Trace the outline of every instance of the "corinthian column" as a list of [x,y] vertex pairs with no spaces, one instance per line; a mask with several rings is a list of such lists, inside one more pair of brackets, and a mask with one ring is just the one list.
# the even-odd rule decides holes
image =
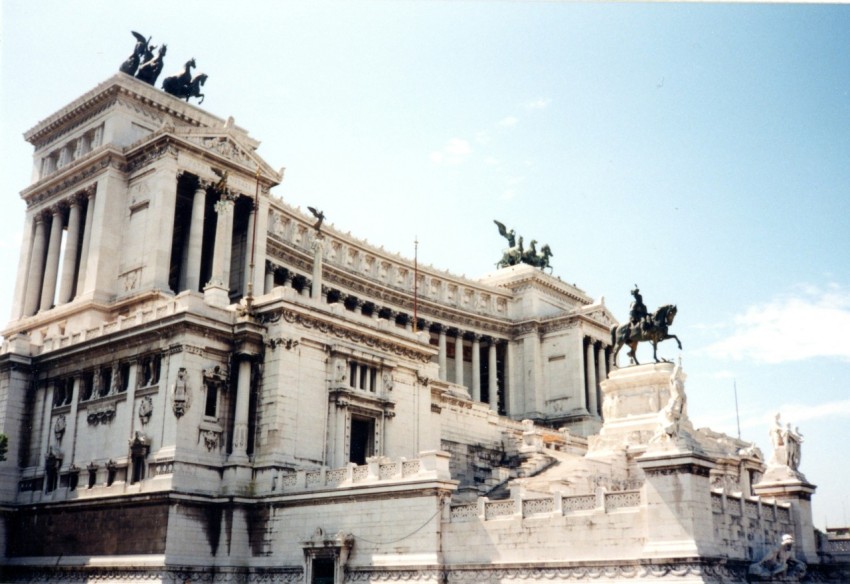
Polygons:
[[589,342],[586,349],[585,361],[586,379],[587,394],[588,398],[587,408],[590,414],[596,416],[598,411],[597,398],[597,385],[595,361],[595,354],[593,342]]
[[446,339],[446,329],[444,325],[439,325],[438,342],[438,354],[439,374],[439,378],[442,382],[447,380],[447,361],[446,354],[447,356]]
[[496,339],[491,338],[488,350],[488,377],[489,399],[490,408],[494,411],[498,413],[498,389],[497,366],[497,354]]
[[57,205],[53,210],[48,250],[44,274],[40,306],[40,310],[46,310],[52,307],[56,290],[56,285],[58,273],[63,226],[63,218],[60,210]]
[[88,260],[88,255],[90,244],[95,205],[95,193],[93,189],[87,193],[88,202],[86,211],[85,224],[83,232],[82,247],[80,253],[80,258],[76,289],[78,297],[85,290],[86,276]]
[[463,331],[458,329],[455,341],[455,383],[459,385],[464,385],[463,374]]
[[204,290],[206,302],[216,306],[226,306],[230,303],[229,294],[230,270],[232,247],[232,240],[234,205],[235,197],[223,192],[220,199],[215,205],[217,217],[212,273],[211,278]]
[[480,364],[480,343],[481,335],[477,333],[473,334],[472,349],[472,400],[481,402]]
[[81,221],[80,212],[80,201],[75,198],[71,200],[70,207],[68,229],[62,272],[59,295],[56,305],[68,303],[72,298],[79,245],[80,225]]
[[194,194],[188,243],[187,267],[186,272],[186,288],[194,292],[198,292],[200,287],[200,274],[204,224],[205,219],[206,191],[203,187],[199,185]]
[[35,231],[32,252],[28,274],[28,280],[23,315],[30,316],[36,312],[39,302],[44,266],[44,256],[46,245],[46,228],[43,214],[39,213],[35,218]]

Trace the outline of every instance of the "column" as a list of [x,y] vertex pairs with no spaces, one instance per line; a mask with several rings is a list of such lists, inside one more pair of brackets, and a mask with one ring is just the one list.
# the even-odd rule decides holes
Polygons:
[[488,375],[489,401],[490,407],[494,412],[498,412],[499,407],[498,394],[497,361],[497,351],[496,340],[495,338],[491,338],[488,351]]
[[52,307],[56,290],[58,271],[60,256],[63,227],[63,219],[60,208],[57,206],[52,209],[53,215],[50,232],[47,257],[45,266],[40,305],[40,310],[47,310]]
[[588,403],[587,404],[587,409],[591,415],[596,415],[598,410],[596,386],[597,386],[596,375],[596,369],[594,359],[595,354],[594,347],[592,342],[588,342],[586,350],[585,361],[586,383]]
[[254,278],[254,293],[258,294],[262,288],[264,281],[264,276],[262,268],[266,260],[269,211],[269,199],[261,194],[257,203],[257,211],[255,219],[256,223],[256,238],[254,242],[255,273]]
[[71,299],[73,290],[75,273],[77,265],[77,257],[79,249],[79,240],[81,217],[80,201],[76,198],[72,198],[70,207],[68,227],[59,296],[56,305],[68,303]]
[[251,206],[249,213],[246,235],[245,257],[243,262],[242,295],[247,297],[250,294],[251,298],[260,291],[253,287],[253,278],[256,265],[252,266],[254,262],[253,254],[254,244],[254,233],[256,217],[256,201]]
[[607,377],[606,362],[605,347],[600,343],[597,348],[597,385],[594,394],[596,397],[597,405],[597,409],[591,412],[593,414],[600,414],[601,404],[600,399],[600,385]]
[[463,372],[463,332],[458,328],[455,340],[455,378],[454,382],[459,385],[464,385]]
[[30,264],[32,259],[34,215],[27,214],[23,231],[18,265],[16,275],[16,283],[10,318],[14,321],[24,316],[24,307],[28,285],[28,275]]
[[439,355],[438,353],[439,374],[439,378],[442,382],[447,380],[447,370],[446,328],[442,325],[438,325],[439,329],[438,344]]
[[35,216],[35,230],[32,255],[31,255],[26,292],[23,315],[30,316],[34,314],[38,308],[44,267],[44,255],[47,241],[46,227],[44,223],[44,215],[40,213]]
[[204,289],[205,299],[209,304],[224,307],[230,303],[229,296],[230,266],[231,262],[234,207],[234,198],[228,194],[222,194],[215,206],[217,217],[212,272],[211,278]]
[[249,358],[243,356],[239,359],[233,437],[233,446],[232,453],[230,457],[231,460],[247,460],[247,442],[250,388],[251,374],[251,362]]
[[324,241],[322,235],[318,235],[310,245],[314,253],[313,260],[313,265],[312,276],[313,284],[311,292],[311,298],[318,301],[321,297],[323,273],[322,275],[323,263],[323,259]]
[[472,399],[475,401],[481,401],[480,372],[480,343],[481,335],[473,332],[472,339],[472,389],[471,387]]
[[265,261],[264,288],[263,290],[265,294],[270,293],[274,287],[274,266],[270,261]]
[[189,234],[188,239],[188,249],[185,287],[194,292],[200,292],[200,275],[206,202],[206,190],[203,186],[199,185],[194,194]]
[[88,199],[83,236],[80,253],[80,260],[77,278],[76,295],[78,296],[83,292],[85,287],[87,266],[94,212],[95,200],[95,193],[92,189],[87,195]]

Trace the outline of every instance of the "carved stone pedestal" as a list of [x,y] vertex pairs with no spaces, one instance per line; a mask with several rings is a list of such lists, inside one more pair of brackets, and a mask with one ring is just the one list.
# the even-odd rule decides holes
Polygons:
[[646,520],[646,544],[644,549],[647,557],[684,557],[715,554],[709,473],[716,465],[704,455],[691,452],[666,452],[659,454],[647,454],[637,459],[638,464],[645,474]]
[[[602,407],[604,423],[597,436],[591,436],[589,440],[589,456],[615,451],[627,446],[634,452],[636,446],[639,453],[659,432],[661,412],[670,400],[671,393],[670,389],[671,377],[674,373],[675,364],[666,362],[613,369],[609,374],[608,379],[600,383],[603,399]],[[690,433],[693,429],[687,417],[687,410],[683,408],[679,425],[685,432]]]
[[[760,497],[774,498],[780,503],[789,503],[794,529],[795,550],[798,558],[809,564],[818,562],[814,528],[812,520],[811,503],[811,496],[816,491],[816,486],[806,481],[803,475],[787,468],[769,467],[761,481],[752,486],[754,494]],[[775,477],[783,477],[776,481]],[[796,475],[794,478],[788,475]]]
[[213,306],[225,308],[230,304],[229,290],[221,286],[211,284],[204,287],[204,297],[205,303]]

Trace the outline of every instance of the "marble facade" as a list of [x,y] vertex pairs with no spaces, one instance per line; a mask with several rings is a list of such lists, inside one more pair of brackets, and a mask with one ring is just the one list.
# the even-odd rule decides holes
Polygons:
[[795,539],[795,557],[813,569],[820,563],[808,502],[815,489],[794,467],[788,473],[744,442],[692,426],[687,416],[684,372],[670,363],[618,369],[611,362],[612,313],[582,290],[527,265],[513,266],[474,280],[414,263],[326,225],[317,234],[311,218],[271,194],[283,177],[256,154],[259,143],[242,128],[120,73],[36,125],[24,136],[35,147],[33,181],[22,193],[27,209],[13,310],[0,355],[0,431],[9,437],[9,459],[0,463],[0,511],[4,581],[306,582],[317,583],[398,580],[470,582],[524,579],[619,581],[744,582],[753,565],[788,533]]

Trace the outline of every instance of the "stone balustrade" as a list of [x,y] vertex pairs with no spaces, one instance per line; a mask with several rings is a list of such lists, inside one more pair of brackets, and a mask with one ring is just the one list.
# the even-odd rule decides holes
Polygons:
[[[354,272],[362,277],[380,284],[413,295],[415,285],[419,299],[479,314],[503,318],[508,317],[508,307],[511,296],[509,292],[486,286],[429,266],[419,266],[417,270],[419,281],[415,284],[413,261],[396,254],[375,248],[365,241],[360,240],[348,234],[343,235],[323,229],[324,245],[323,263],[348,272]],[[285,243],[312,257],[311,244],[315,237],[311,220],[279,200],[275,200],[270,215],[268,235],[273,239]]]
[[425,480],[450,480],[450,473],[448,464],[449,454],[439,451],[421,453],[419,458],[409,459],[402,457],[398,459],[376,459],[364,465],[356,465],[352,463],[344,467],[332,469],[326,468],[311,470],[303,470],[279,475],[274,472],[266,471],[262,474],[271,475],[271,487],[269,492],[288,494],[306,491],[316,491],[365,486],[371,487],[404,482],[419,482]]
[[564,496],[557,492],[551,497],[539,497],[523,499],[516,498],[494,501],[482,496],[474,503],[452,506],[450,516],[451,522],[484,521],[504,518],[552,516],[567,516],[577,513],[607,513],[623,509],[636,509],[642,505],[641,490],[631,491],[608,492],[604,489],[598,489],[595,494]]
[[[49,353],[54,350],[65,348],[111,334],[149,323],[185,311],[188,307],[178,298],[174,298],[165,302],[141,308],[129,317],[118,316],[115,320],[103,323],[98,326],[71,332],[63,335],[42,337],[40,333],[34,332],[31,338],[33,356]],[[12,339],[8,339],[3,342],[0,354],[10,352],[12,345]]]

